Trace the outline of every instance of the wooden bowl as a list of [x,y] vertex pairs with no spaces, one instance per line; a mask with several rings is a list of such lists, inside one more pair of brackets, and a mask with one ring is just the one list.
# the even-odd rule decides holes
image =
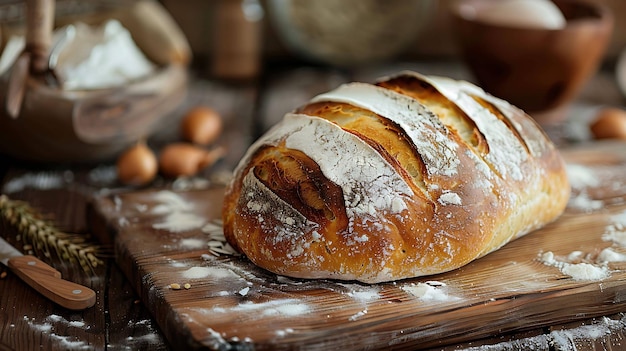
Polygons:
[[[460,0],[452,4],[452,14],[456,35],[463,58],[480,85],[491,94],[504,99],[517,106],[534,116],[541,115],[547,111],[558,109],[574,99],[583,85],[597,69],[602,60],[612,32],[613,24],[613,17],[607,7],[581,0],[554,0],[568,21],[563,29],[531,29],[500,26],[478,21],[467,15],[468,6],[473,9],[474,14],[484,10],[492,0]],[[565,116],[547,114],[552,119],[538,120],[539,123],[552,123]]]
[[[25,76],[23,94],[17,115],[8,108],[7,96],[14,87],[11,76],[17,64],[0,75],[0,94],[3,98],[0,108],[0,152],[21,160],[51,163],[66,162],[96,162],[111,159],[136,141],[148,137],[159,128],[184,99],[188,80],[188,65],[191,54],[186,40],[175,23],[156,1],[135,1],[122,6],[115,2],[89,1],[81,4],[76,14],[76,2],[68,1],[70,8],[64,8],[64,1],[56,1],[55,27],[79,21],[96,25],[115,18],[130,32],[135,42],[148,58],[158,66],[157,70],[148,76],[118,87],[92,90],[64,90],[33,74]],[[0,33],[4,41],[11,34],[28,32],[22,19],[3,21]]]

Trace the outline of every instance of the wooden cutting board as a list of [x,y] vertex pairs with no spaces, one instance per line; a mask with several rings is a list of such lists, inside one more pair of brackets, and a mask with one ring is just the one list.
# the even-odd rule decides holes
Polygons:
[[[568,163],[573,190],[570,206],[559,220],[455,271],[435,276],[374,285],[351,282],[297,280],[275,275],[256,267],[244,258],[227,255],[215,256],[209,253],[208,242],[219,230],[214,220],[220,219],[222,188],[178,191],[152,189],[104,196],[95,199],[91,218],[94,231],[104,243],[113,240],[117,261],[152,313],[171,344],[180,349],[303,349],[409,349],[433,347],[462,342],[505,332],[626,311],[626,260],[619,257],[626,249],[615,242],[626,227],[626,144],[612,142],[583,145],[562,151]],[[600,253],[608,247],[617,258],[616,262],[602,263]],[[182,288],[174,289],[170,284],[179,284]]]

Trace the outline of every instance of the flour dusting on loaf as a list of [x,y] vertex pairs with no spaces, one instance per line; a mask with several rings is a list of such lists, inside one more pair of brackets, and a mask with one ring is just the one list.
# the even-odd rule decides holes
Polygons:
[[555,147],[536,123],[521,110],[469,83],[441,77],[430,77],[411,72],[402,72],[372,84],[351,83],[315,97],[310,102],[288,114],[250,147],[235,170],[234,177],[226,192],[223,211],[224,234],[230,244],[257,265],[278,274],[292,277],[352,280],[373,283],[437,274],[458,268],[556,219],[563,212],[569,197],[569,186],[563,161]]

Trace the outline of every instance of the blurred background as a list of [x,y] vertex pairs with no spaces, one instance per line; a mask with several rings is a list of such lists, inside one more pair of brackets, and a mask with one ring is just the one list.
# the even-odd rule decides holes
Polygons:
[[[295,31],[280,17],[286,17],[288,11],[294,16],[301,15],[301,21],[306,21],[305,15],[321,17],[327,14],[330,27],[333,21],[345,20],[345,27],[353,24],[354,18],[347,18],[335,10],[333,19],[330,10],[325,13],[319,13],[324,4],[337,3],[330,1],[293,1],[261,0],[257,1],[235,0],[160,0],[166,8],[178,22],[188,39],[198,63],[208,65],[222,54],[221,50],[227,50],[219,43],[226,40],[233,46],[233,40],[243,40],[241,50],[260,51],[264,60],[279,61],[303,60],[307,55],[297,55],[303,51],[289,41],[289,33]],[[388,58],[409,60],[422,59],[443,59],[456,58],[459,53],[458,47],[455,42],[450,11],[453,0],[425,0],[409,1],[383,1],[387,8],[385,12],[372,8],[368,18],[367,9],[362,9],[362,15],[372,21],[381,21],[383,26],[386,15],[393,16],[393,7],[398,6],[405,9],[403,13],[405,19],[413,18],[414,23],[395,22],[388,32],[405,39],[393,56]],[[615,17],[615,29],[604,59],[609,63],[614,63],[622,49],[626,46],[626,2],[622,0],[587,0],[590,2],[603,4],[612,10]],[[246,20],[245,15],[240,12],[246,5],[250,8],[261,6],[261,14],[255,13],[247,18],[252,19],[252,23]],[[355,30],[354,36],[367,25],[377,25],[372,22],[362,22]],[[345,7],[350,8],[356,2],[344,1]],[[371,45],[379,45],[390,38],[381,38],[381,41]],[[301,6],[301,11],[287,7]],[[412,33],[402,33],[406,29],[415,31]],[[356,37],[351,37],[344,40],[352,40]],[[334,23],[336,28],[342,25]],[[416,10],[411,12],[407,8]]]

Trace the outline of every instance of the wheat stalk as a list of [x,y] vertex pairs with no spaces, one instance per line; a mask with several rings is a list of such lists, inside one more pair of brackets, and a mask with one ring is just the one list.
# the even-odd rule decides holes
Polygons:
[[63,260],[75,264],[79,264],[86,272],[93,272],[93,269],[104,262],[98,257],[99,247],[86,242],[82,236],[78,234],[71,234],[60,231],[51,223],[42,219],[42,216],[25,202],[21,201],[11,200],[5,195],[0,195],[0,216],[18,231],[18,239],[23,241],[23,247],[26,251],[32,249],[35,254],[44,256],[50,258],[53,254]]

